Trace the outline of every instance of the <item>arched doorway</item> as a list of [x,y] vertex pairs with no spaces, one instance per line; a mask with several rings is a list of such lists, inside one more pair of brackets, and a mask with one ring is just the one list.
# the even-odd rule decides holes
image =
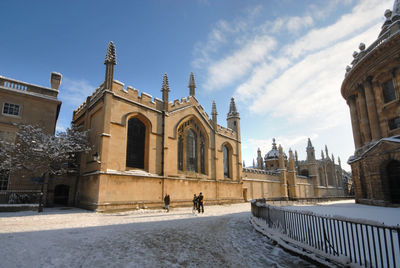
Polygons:
[[394,203],[400,204],[400,161],[392,160],[387,166],[387,171],[390,189],[391,202]]
[[145,143],[146,127],[139,119],[134,117],[134,118],[129,119],[128,124],[128,136],[127,145],[126,166],[128,167],[144,169],[145,147]]
[[69,193],[69,186],[67,185],[58,185],[55,187],[54,194],[54,204],[67,205],[68,205]]

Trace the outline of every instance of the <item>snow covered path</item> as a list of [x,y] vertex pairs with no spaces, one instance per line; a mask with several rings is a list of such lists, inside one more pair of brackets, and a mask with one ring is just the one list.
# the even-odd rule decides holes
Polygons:
[[42,215],[32,212],[0,213],[0,251],[2,255],[1,267],[164,267],[302,267],[316,267],[299,258],[291,255],[271,243],[267,238],[255,231],[249,221],[250,203],[226,206],[214,206],[206,207],[206,213],[197,216],[192,214],[190,208],[175,209],[168,213],[160,211],[142,211],[107,214],[101,214],[75,209],[68,210],[46,209]]

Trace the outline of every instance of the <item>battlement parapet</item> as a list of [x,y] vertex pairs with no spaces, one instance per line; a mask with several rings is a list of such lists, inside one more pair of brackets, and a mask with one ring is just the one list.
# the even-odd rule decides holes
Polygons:
[[220,134],[228,136],[234,138],[236,138],[236,132],[233,130],[229,128],[224,127],[220,125],[217,125],[217,132]]
[[179,109],[190,105],[194,104],[193,99],[191,96],[187,96],[189,97],[184,97],[178,100],[178,99],[173,100],[173,102],[169,102],[169,110],[171,111]]

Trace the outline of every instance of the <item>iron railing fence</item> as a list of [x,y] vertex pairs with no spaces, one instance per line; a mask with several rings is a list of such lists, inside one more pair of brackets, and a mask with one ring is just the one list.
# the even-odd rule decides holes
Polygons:
[[39,202],[40,194],[40,190],[7,190],[5,191],[0,191],[0,204],[38,204]]
[[307,245],[332,256],[345,256],[353,263],[366,267],[400,267],[400,227],[388,226],[381,224],[376,224],[366,221],[365,222],[341,218],[318,216],[310,212],[299,212],[273,206],[253,200],[251,205],[252,215],[258,218],[265,219],[266,223],[269,228],[275,228],[280,230],[280,232],[294,240]]

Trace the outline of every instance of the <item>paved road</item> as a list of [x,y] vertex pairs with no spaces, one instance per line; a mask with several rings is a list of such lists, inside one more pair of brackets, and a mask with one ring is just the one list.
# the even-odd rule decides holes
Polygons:
[[125,213],[111,215],[92,213],[53,214],[29,217],[2,217],[0,213],[0,252],[2,252],[2,262],[1,267],[160,267],[315,267],[315,266],[295,256],[289,254],[271,243],[266,237],[255,231],[249,222],[249,212],[243,212],[223,215],[219,216],[206,214],[197,216],[192,215],[189,211],[179,211],[174,214],[154,214],[138,215]]

